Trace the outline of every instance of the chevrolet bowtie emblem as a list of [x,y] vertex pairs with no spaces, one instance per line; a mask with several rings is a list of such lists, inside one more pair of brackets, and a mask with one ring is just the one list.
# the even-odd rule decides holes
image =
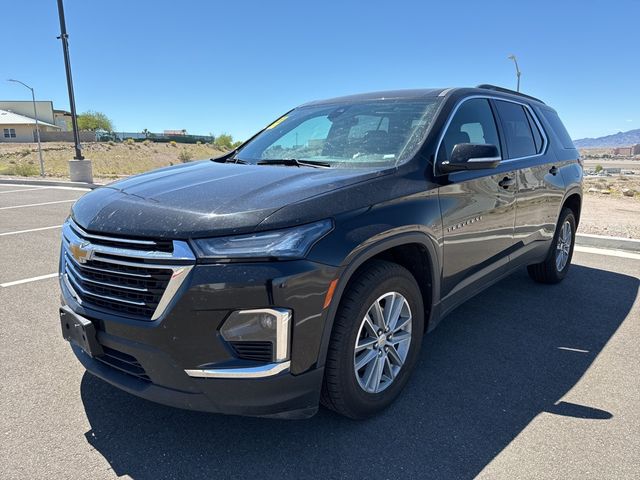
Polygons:
[[90,242],[84,242],[80,244],[71,242],[69,246],[69,251],[74,259],[79,263],[83,264],[92,259],[93,255],[93,251],[91,248],[87,248]]

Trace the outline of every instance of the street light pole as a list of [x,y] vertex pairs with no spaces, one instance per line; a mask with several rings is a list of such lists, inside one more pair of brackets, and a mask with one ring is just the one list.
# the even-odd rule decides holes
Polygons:
[[92,168],[90,160],[85,160],[82,154],[81,149],[76,110],[68,44],[68,34],[66,28],[66,23],[64,13],[63,0],[57,0],[61,34],[58,38],[60,39],[62,43],[66,74],[67,83],[72,124],[74,138],[75,154],[74,159],[69,162],[70,176],[72,181],[80,181],[89,183],[93,182]]
[[32,100],[36,130],[36,136],[37,140],[39,157],[40,165],[40,174],[43,178],[45,175],[44,165],[41,146],[40,132],[35,98],[34,88],[31,87],[23,82],[19,80],[12,79],[8,79],[9,82],[13,82],[18,83],[22,85],[30,90],[32,95]]
[[66,23],[64,13],[63,0],[57,0],[61,33],[57,38],[61,39],[62,43],[66,74],[69,99],[74,137],[75,149],[75,160],[83,160],[79,138],[77,123],[77,119],[73,86],[68,45],[68,35],[66,29]]
[[517,90],[515,91],[519,92],[520,88],[520,79],[521,73],[519,69],[516,56],[512,54],[507,58],[514,61],[516,71],[517,79]]

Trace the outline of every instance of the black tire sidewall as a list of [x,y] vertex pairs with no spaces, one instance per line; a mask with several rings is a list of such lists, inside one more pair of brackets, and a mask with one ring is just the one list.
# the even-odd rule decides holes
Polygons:
[[[345,405],[352,413],[352,417],[365,418],[374,414],[387,407],[398,395],[405,385],[417,360],[424,332],[424,308],[420,290],[412,276],[406,269],[398,266],[393,276],[381,279],[377,282],[371,282],[373,287],[367,295],[361,300],[355,318],[340,318],[340,321],[346,321],[351,323],[348,335],[341,339],[341,346],[338,360],[341,379],[340,383],[344,394]],[[374,394],[366,392],[359,385],[355,375],[353,360],[355,342],[358,335],[362,320],[370,307],[381,295],[393,291],[402,294],[409,304],[412,316],[412,338],[410,348],[404,364],[398,375],[392,384],[380,393]]]
[[[572,259],[576,238],[576,223],[574,214],[570,209],[564,208],[561,213],[560,219],[558,223],[551,248],[550,255],[548,259],[548,267],[550,271],[553,271],[558,281],[563,279],[567,275]],[[572,236],[568,259],[565,265],[561,271],[558,271],[556,265],[556,252],[558,239],[560,235],[562,227],[567,220],[571,224]]]

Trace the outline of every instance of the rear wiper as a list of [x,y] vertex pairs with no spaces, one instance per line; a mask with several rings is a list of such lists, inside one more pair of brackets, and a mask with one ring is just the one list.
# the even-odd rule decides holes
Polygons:
[[256,163],[259,165],[277,165],[296,166],[300,167],[305,166],[319,168],[330,168],[331,166],[329,163],[325,162],[310,160],[300,160],[293,158],[286,158],[284,159],[275,159],[263,160]]

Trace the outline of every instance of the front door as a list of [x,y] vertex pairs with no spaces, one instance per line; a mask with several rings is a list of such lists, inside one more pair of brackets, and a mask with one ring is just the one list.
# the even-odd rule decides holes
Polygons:
[[[502,163],[495,169],[456,172],[449,174],[449,184],[440,187],[439,191],[444,233],[443,260],[443,274],[441,292],[444,311],[481,289],[483,284],[504,272],[514,243],[515,195],[517,188],[516,172],[506,163]],[[444,135],[437,154],[437,163],[447,160],[456,144],[463,143],[493,144],[499,147],[502,158],[504,149],[499,137],[493,110],[487,98],[471,98],[464,101],[455,112]]]

